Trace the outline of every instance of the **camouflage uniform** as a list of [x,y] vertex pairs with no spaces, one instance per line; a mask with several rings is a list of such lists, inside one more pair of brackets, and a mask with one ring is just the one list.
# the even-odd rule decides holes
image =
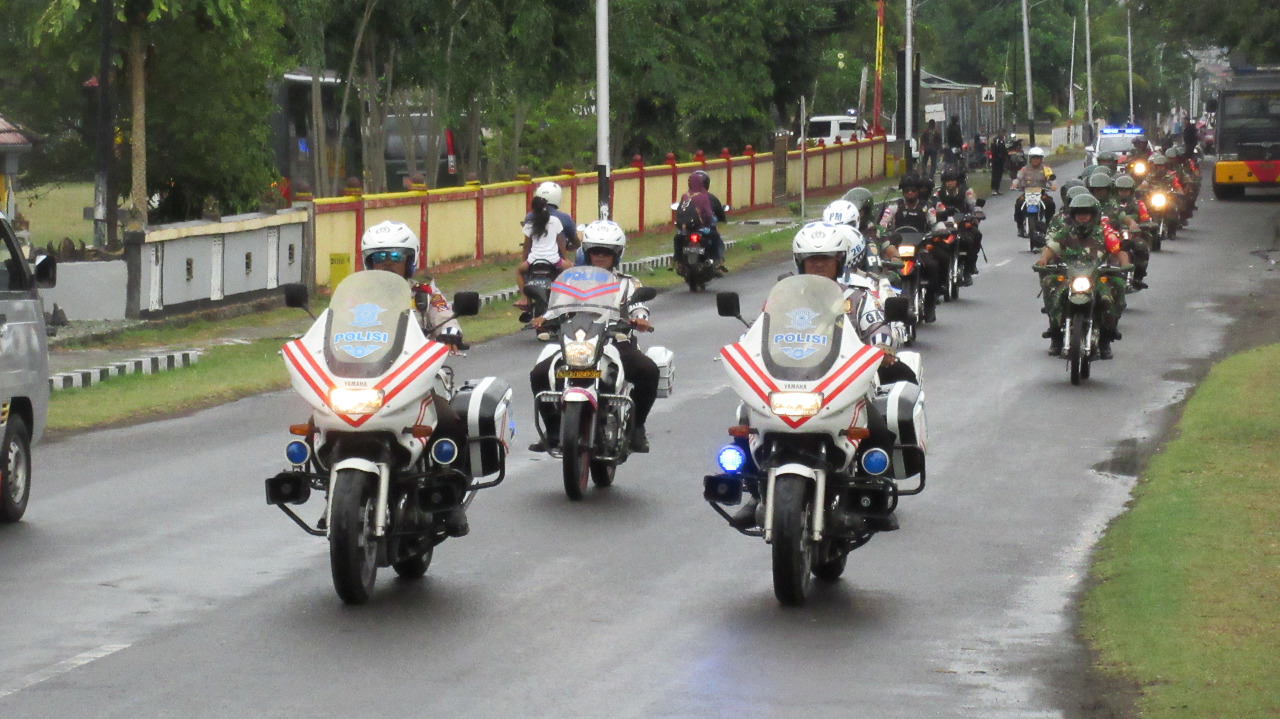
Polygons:
[[[1120,250],[1118,238],[1107,233],[1101,224],[1090,222],[1087,230],[1077,225],[1062,228],[1048,237],[1046,247],[1062,261],[1071,262],[1086,258],[1101,264]],[[1099,301],[1104,312],[1103,327],[1114,333],[1125,306],[1125,295],[1122,283],[1104,277],[1098,286]],[[1064,280],[1060,280],[1058,275],[1043,276],[1042,283],[1044,305],[1052,326],[1059,329],[1062,325],[1063,315],[1063,297],[1068,289]]]

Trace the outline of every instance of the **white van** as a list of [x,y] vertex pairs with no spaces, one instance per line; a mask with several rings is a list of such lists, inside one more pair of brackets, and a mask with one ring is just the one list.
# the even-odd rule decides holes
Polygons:
[[815,144],[821,139],[826,146],[833,145],[838,137],[843,144],[853,140],[866,139],[866,129],[858,118],[846,115],[830,115],[828,116],[814,116],[809,118],[806,135],[807,139]]
[[29,266],[7,218],[0,212],[0,438],[0,524],[16,522],[23,516],[29,498],[31,479],[31,445],[40,439],[45,426],[50,389],[48,374],[47,335],[43,306],[37,288],[54,286],[56,279],[56,262],[53,256],[42,256]]

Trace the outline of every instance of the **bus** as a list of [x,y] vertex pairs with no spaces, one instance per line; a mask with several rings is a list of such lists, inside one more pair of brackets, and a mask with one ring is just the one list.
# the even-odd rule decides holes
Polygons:
[[1280,66],[1265,67],[1235,68],[1235,74],[1219,94],[1216,128],[1217,162],[1215,166],[1213,188],[1215,197],[1220,200],[1242,198],[1247,188],[1280,188]]

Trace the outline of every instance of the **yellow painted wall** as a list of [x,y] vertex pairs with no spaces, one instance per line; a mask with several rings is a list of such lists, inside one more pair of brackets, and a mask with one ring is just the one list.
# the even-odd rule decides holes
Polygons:
[[486,254],[494,253],[503,254],[520,252],[523,240],[523,234],[521,228],[526,212],[526,195],[522,192],[486,197],[484,203],[484,247]]
[[671,196],[672,178],[668,176],[661,176],[657,177],[645,177],[646,229],[652,229],[664,224],[670,224],[672,220],[672,213],[670,209],[672,202]]
[[618,170],[613,175],[613,196],[612,219],[628,232],[633,232],[639,229],[641,208],[639,202],[639,194],[640,178],[639,171],[633,168],[629,168],[625,170]]
[[352,212],[336,212],[315,215],[316,239],[316,283],[322,285],[330,285],[330,256],[335,253],[345,253],[353,257],[357,250],[356,225],[356,214]]
[[428,202],[428,226],[427,265],[434,265],[448,261],[474,257],[476,240],[476,201],[472,198],[452,200]]

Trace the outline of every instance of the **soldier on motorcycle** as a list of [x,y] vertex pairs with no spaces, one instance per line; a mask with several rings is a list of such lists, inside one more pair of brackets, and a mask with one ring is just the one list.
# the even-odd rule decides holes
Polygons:
[[[1072,222],[1050,236],[1036,264],[1042,266],[1051,262],[1087,259],[1100,264],[1108,262],[1118,265],[1128,265],[1129,258],[1122,248],[1119,236],[1101,224],[1101,209],[1096,198],[1091,195],[1079,195],[1073,199],[1068,209]],[[1119,283],[1099,283],[1097,290],[1103,314],[1098,347],[1101,359],[1112,359],[1111,342],[1120,339],[1118,324],[1125,305],[1124,290]],[[1044,306],[1049,318],[1049,329],[1042,335],[1050,339],[1050,355],[1060,355],[1064,347],[1062,303],[1063,296],[1068,290],[1065,281],[1054,275],[1046,275],[1042,280]]]
[[[597,220],[586,226],[582,234],[582,246],[590,265],[612,271],[621,283],[621,306],[628,308],[633,331],[629,332],[626,340],[615,342],[627,379],[633,384],[636,423],[630,441],[631,452],[644,453],[650,451],[644,423],[657,397],[659,377],[659,371],[655,362],[638,349],[634,332],[650,330],[648,307],[641,303],[629,304],[630,297],[642,285],[637,278],[619,271],[618,266],[625,251],[627,239],[622,228],[610,220]],[[549,376],[550,365],[557,357],[553,355],[534,366],[530,374],[530,384],[535,398],[540,392],[550,391]],[[554,407],[540,402],[537,409],[541,413],[548,441],[555,445],[560,435],[560,418]],[[551,448],[540,439],[528,448],[535,452],[546,452]],[[540,329],[547,319],[544,315],[530,321],[535,329]]]
[[[1034,147],[1028,151],[1028,165],[1020,170],[1011,185],[1011,189],[1023,191],[1034,188],[1043,188],[1043,210],[1046,217],[1052,217],[1055,211],[1055,205],[1049,192],[1057,188],[1053,179],[1054,174],[1051,168],[1044,164],[1045,153],[1042,148]],[[1018,228],[1018,237],[1026,238],[1024,205],[1026,196],[1019,195],[1015,201],[1014,218]]]
[[[1149,224],[1151,220],[1144,203],[1135,196],[1136,183],[1133,178],[1127,175],[1122,175],[1114,180],[1115,199],[1113,205],[1107,215],[1116,221],[1124,222],[1130,229],[1129,245],[1124,248],[1129,254],[1134,264],[1134,272],[1131,284],[1135,290],[1145,289],[1148,285],[1143,281],[1148,271],[1150,256],[1150,244],[1147,236],[1152,230]],[[1139,230],[1134,231],[1135,224]]]
[[[385,221],[368,228],[361,238],[361,255],[364,269],[392,272],[408,280],[412,290],[416,308],[420,314],[424,331],[429,331],[435,341],[449,345],[455,353],[464,347],[460,325],[453,317],[453,308],[432,278],[422,283],[413,280],[419,243],[417,236],[408,226],[399,222]],[[448,400],[433,391],[432,400],[438,420],[432,436],[452,439],[458,447],[467,447],[466,425]],[[449,536],[460,537],[470,533],[464,506],[451,511],[446,521],[446,530]]]

